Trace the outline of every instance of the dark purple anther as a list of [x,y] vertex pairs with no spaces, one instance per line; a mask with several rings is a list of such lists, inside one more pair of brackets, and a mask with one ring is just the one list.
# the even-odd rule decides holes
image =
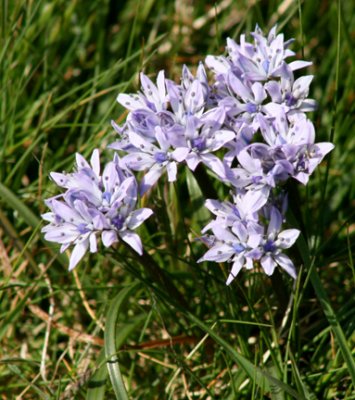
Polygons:
[[297,99],[291,94],[293,93],[286,93],[285,98],[286,104],[288,107],[292,107],[293,106],[297,103]]
[[118,215],[113,218],[112,219],[111,221],[113,225],[114,225],[117,230],[121,230],[123,226],[125,220],[124,217],[118,214]]
[[252,114],[257,112],[257,107],[256,105],[252,103],[248,103],[247,105],[246,103],[246,109],[248,113]]
[[86,224],[82,223],[80,224],[79,225],[78,223],[77,228],[80,233],[80,234],[84,234],[90,231],[91,230],[87,228]]
[[158,152],[154,154],[154,158],[156,162],[160,164],[165,162],[166,160],[167,162],[167,157],[166,153],[162,152]]
[[264,250],[266,253],[270,252],[274,252],[276,249],[276,247],[273,241],[269,240],[264,244]]
[[191,141],[192,148],[193,148],[199,151],[203,151],[205,148],[205,139],[201,137],[196,138]]
[[245,250],[245,248],[242,244],[238,243],[236,243],[232,245],[234,250],[235,250],[235,252],[239,254],[240,253]]

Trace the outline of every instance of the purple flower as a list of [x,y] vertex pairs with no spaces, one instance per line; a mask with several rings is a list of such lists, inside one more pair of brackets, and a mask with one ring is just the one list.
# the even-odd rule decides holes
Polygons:
[[143,73],[140,74],[140,79],[142,87],[142,92],[135,94],[126,94],[120,93],[117,98],[117,100],[122,106],[131,111],[134,111],[138,109],[144,109],[149,110],[155,112],[159,112],[167,109],[167,102],[166,93],[164,71],[159,71],[157,78],[157,86]]
[[216,225],[227,227],[231,227],[237,222],[248,223],[250,224],[259,222],[257,213],[266,203],[268,199],[268,189],[264,189],[259,191],[247,191],[244,193],[235,194],[233,197],[233,202],[226,201],[222,202],[210,199],[206,200],[205,205],[217,218],[209,223],[209,224],[202,229],[202,234]]
[[137,184],[134,177],[119,167],[119,161],[117,156],[105,166],[104,171],[100,175],[100,163],[98,150],[94,150],[91,159],[91,166],[81,155],[77,154],[76,171],[70,174],[51,173],[53,180],[60,186],[67,189],[65,193],[46,200],[46,205],[52,210],[42,215],[43,219],[50,223],[42,228],[46,240],[61,244],[61,252],[65,251],[69,246],[75,245],[70,258],[69,270],[73,269],[83,257],[88,249],[92,252],[97,252],[97,238],[100,234],[104,246],[108,247],[121,239],[133,248],[137,253],[142,254],[142,244],[140,238],[133,230],[140,225],[152,214],[152,210],[146,208],[136,209],[137,197]]
[[[150,142],[135,132],[130,132],[129,135],[130,142],[136,147],[131,152],[123,157],[122,164],[135,171],[149,170],[144,176],[140,184],[140,190],[142,195],[153,186],[164,172],[167,171],[168,177],[168,181],[172,182],[176,180],[177,168],[177,162],[176,151],[172,150],[164,132],[159,126],[155,129],[156,135],[156,140],[159,147],[153,143]],[[187,155],[187,150],[185,152]]]
[[176,148],[176,153],[180,162],[185,160],[189,168],[194,171],[199,163],[202,162],[220,177],[223,179],[225,176],[225,168],[221,160],[216,155],[212,154],[230,142],[235,137],[235,133],[230,130],[222,128],[225,117],[225,113],[223,108],[215,108],[206,112],[199,118],[192,116],[187,116],[185,126],[180,131],[180,135],[171,140]]
[[260,247],[262,254],[260,258],[260,263],[262,267],[267,275],[272,275],[276,266],[278,265],[288,273],[292,277],[296,280],[296,271],[293,263],[289,257],[283,253],[283,250],[291,247],[297,239],[300,233],[300,231],[296,229],[289,229],[280,231],[282,223],[282,216],[278,210],[274,207],[272,207],[270,215],[270,220],[266,234],[261,242]]
[[292,111],[305,112],[314,111],[316,108],[316,102],[312,99],[307,99],[309,91],[309,86],[313,79],[312,75],[303,76],[295,80],[292,70],[285,64],[282,70],[282,74],[280,78],[280,83],[273,79],[265,84],[265,89],[269,94],[273,103],[280,104],[284,104],[287,112]]
[[239,272],[244,265],[248,269],[253,269],[253,259],[260,254],[255,251],[259,245],[262,239],[262,227],[254,224],[244,224],[237,221],[229,228],[217,225],[213,225],[212,229],[215,239],[213,246],[197,261],[199,262],[206,261],[223,262],[228,261],[233,263],[232,268],[227,280],[226,284],[229,285]]

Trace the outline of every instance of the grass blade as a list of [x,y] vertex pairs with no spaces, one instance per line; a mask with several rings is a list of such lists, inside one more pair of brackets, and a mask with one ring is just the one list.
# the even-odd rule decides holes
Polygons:
[[279,380],[268,373],[262,370],[254,365],[248,360],[240,354],[227,342],[222,338],[214,331],[191,313],[186,313],[189,319],[206,332],[221,346],[224,348],[224,349],[230,356],[246,373],[257,385],[265,391],[270,391],[272,386],[273,388],[278,387],[286,393],[290,395],[297,400],[304,399],[300,394],[288,385]]
[[117,357],[117,353],[118,349],[116,345],[116,322],[122,306],[132,291],[136,289],[138,283],[134,283],[121,291],[119,293],[113,300],[107,314],[105,333],[104,339],[105,343],[105,353],[107,361],[107,367],[112,385],[115,393],[118,400],[128,400],[128,396],[119,367],[119,363]]

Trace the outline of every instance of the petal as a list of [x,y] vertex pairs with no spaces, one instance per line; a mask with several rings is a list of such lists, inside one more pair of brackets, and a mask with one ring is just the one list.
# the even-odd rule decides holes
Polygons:
[[205,104],[205,101],[203,93],[203,88],[201,82],[195,79],[187,91],[184,98],[184,102],[186,110],[192,114],[194,114],[202,109]]
[[252,93],[249,88],[242,83],[235,75],[233,72],[229,72],[227,78],[228,84],[233,91],[237,97],[241,98],[246,102],[255,100],[254,99]]
[[74,210],[73,208],[69,207],[66,203],[53,199],[50,206],[53,211],[57,216],[61,217],[64,221],[77,224],[85,222],[85,220],[81,217],[79,213]]
[[146,104],[142,97],[137,94],[133,95],[131,95],[120,93],[117,98],[117,102],[121,104],[122,106],[131,111],[142,108],[145,109],[147,108]]
[[277,240],[278,247],[283,249],[290,248],[296,241],[300,234],[300,231],[296,229],[288,229],[279,233]]
[[85,254],[88,248],[89,241],[85,240],[76,244],[72,252],[70,259],[69,267],[69,271],[73,270],[75,267],[83,257]]
[[226,285],[229,285],[234,279],[240,271],[242,269],[243,265],[242,261],[244,261],[244,257],[240,259],[238,258],[234,261],[231,272],[230,273],[226,282]]
[[92,168],[97,177],[101,176],[100,175],[100,159],[99,150],[97,149],[95,149],[92,154],[90,161]]
[[157,76],[157,86],[160,100],[161,100],[165,99],[166,95],[165,78],[165,74],[164,70],[160,70]]
[[100,213],[99,213],[92,219],[92,223],[95,230],[100,230],[107,229],[109,226],[104,216]]
[[260,82],[256,82],[252,85],[251,89],[254,95],[255,101],[257,104],[261,104],[265,99],[267,96],[265,90],[263,86]]
[[235,253],[232,247],[226,244],[222,243],[218,243],[205,253],[203,257],[198,260],[197,262],[207,261],[224,262],[226,261]]
[[91,169],[90,165],[89,164],[86,160],[81,154],[77,153],[76,154],[76,162],[78,170],[85,168]]
[[170,146],[170,143],[167,138],[165,134],[162,130],[159,126],[155,128],[155,136],[158,142],[160,147],[163,151],[163,152],[167,152]]
[[282,216],[280,212],[274,207],[272,207],[271,210],[270,216],[270,220],[267,232],[267,236],[271,236],[274,239],[280,230],[282,222]]
[[179,162],[181,162],[185,160],[190,151],[191,150],[187,147],[178,147],[180,148],[176,148],[172,153],[172,155],[173,159]]
[[287,255],[283,254],[278,254],[275,258],[276,262],[293,278],[296,279],[297,277],[297,275],[295,267],[293,263],[289,257]]
[[161,100],[157,88],[153,82],[143,73],[140,74],[140,79],[142,87],[144,94],[149,101],[150,102],[155,106],[156,111],[160,111],[161,109]]
[[293,71],[310,66],[311,64],[312,66],[312,62],[305,61],[299,60],[295,61],[294,61],[288,64],[289,68]]
[[229,142],[233,140],[235,137],[235,132],[229,130],[223,129],[225,130],[220,130],[213,132],[213,139],[209,140],[208,149],[211,153],[218,150]]
[[92,233],[89,237],[90,248],[90,252],[93,253],[97,252],[97,242],[95,233]]
[[309,87],[313,79],[313,75],[306,75],[308,76],[303,76],[297,79],[296,80],[293,85],[293,93],[294,97],[298,98],[303,97],[307,97],[309,92]]
[[113,162],[109,162],[105,167],[102,176],[102,181],[106,192],[113,193],[116,186],[118,186],[120,183],[116,167],[116,164]]
[[269,94],[273,102],[278,103],[282,103],[282,96],[280,86],[276,81],[270,81],[265,84],[265,88]]
[[104,230],[101,235],[102,241],[105,247],[109,247],[114,243],[118,241],[117,233],[113,230]]
[[193,171],[195,170],[197,166],[201,161],[200,157],[194,152],[190,152],[186,158],[186,162],[189,168]]
[[200,157],[202,162],[209,168],[217,175],[222,179],[226,179],[226,174],[225,167],[222,161],[217,157],[212,154],[201,154]]
[[143,255],[143,250],[142,243],[140,238],[136,233],[129,231],[124,231],[119,233],[121,239],[125,242],[136,251],[139,255]]
[[244,225],[244,224],[238,221],[236,221],[233,226],[232,229],[233,232],[238,238],[241,243],[246,243],[248,237],[248,233],[247,229]]
[[210,69],[215,73],[220,74],[226,74],[231,67],[231,63],[228,61],[226,57],[222,56],[216,56],[208,55],[205,60],[206,66]]
[[147,169],[152,166],[155,162],[154,157],[150,154],[139,152],[133,152],[126,155],[122,158],[122,162],[125,166],[134,171],[141,171]]
[[66,183],[67,185],[69,178],[70,180],[70,175],[68,176],[62,173],[52,172],[51,171],[50,176],[57,185],[61,187],[66,187]]
[[166,84],[168,95],[169,101],[173,111],[176,115],[180,115],[182,111],[182,106],[180,102],[182,100],[179,91],[179,87],[174,82],[170,80],[166,80]]
[[261,258],[260,262],[263,268],[265,273],[270,276],[271,275],[272,275],[277,264],[273,259],[271,256],[265,256]]
[[60,226],[54,226],[48,225],[41,230],[45,233],[44,237],[46,241],[55,242],[61,244],[71,243],[75,241],[78,237],[79,233],[75,226],[71,224],[65,224]]
[[145,174],[140,183],[140,194],[142,195],[148,191],[158,180],[160,178],[164,171],[164,167],[160,166],[156,164]]
[[176,181],[177,177],[177,167],[176,162],[169,162],[166,167],[168,176],[168,180],[169,182],[173,182]]
[[129,217],[129,220],[127,224],[128,228],[132,230],[137,228],[139,226],[148,218],[153,214],[152,210],[148,208],[142,208],[132,212]]

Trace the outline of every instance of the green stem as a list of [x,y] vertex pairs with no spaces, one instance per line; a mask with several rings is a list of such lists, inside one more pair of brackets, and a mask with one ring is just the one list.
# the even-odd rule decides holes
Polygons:
[[182,308],[187,310],[190,308],[187,302],[183,296],[171,280],[167,275],[165,271],[160,268],[151,255],[145,252],[141,255],[137,254],[132,248],[123,242],[122,242],[129,251],[132,256],[139,264],[143,266],[145,270],[149,272],[154,281],[159,283],[163,287],[165,288],[167,292],[171,295]]

